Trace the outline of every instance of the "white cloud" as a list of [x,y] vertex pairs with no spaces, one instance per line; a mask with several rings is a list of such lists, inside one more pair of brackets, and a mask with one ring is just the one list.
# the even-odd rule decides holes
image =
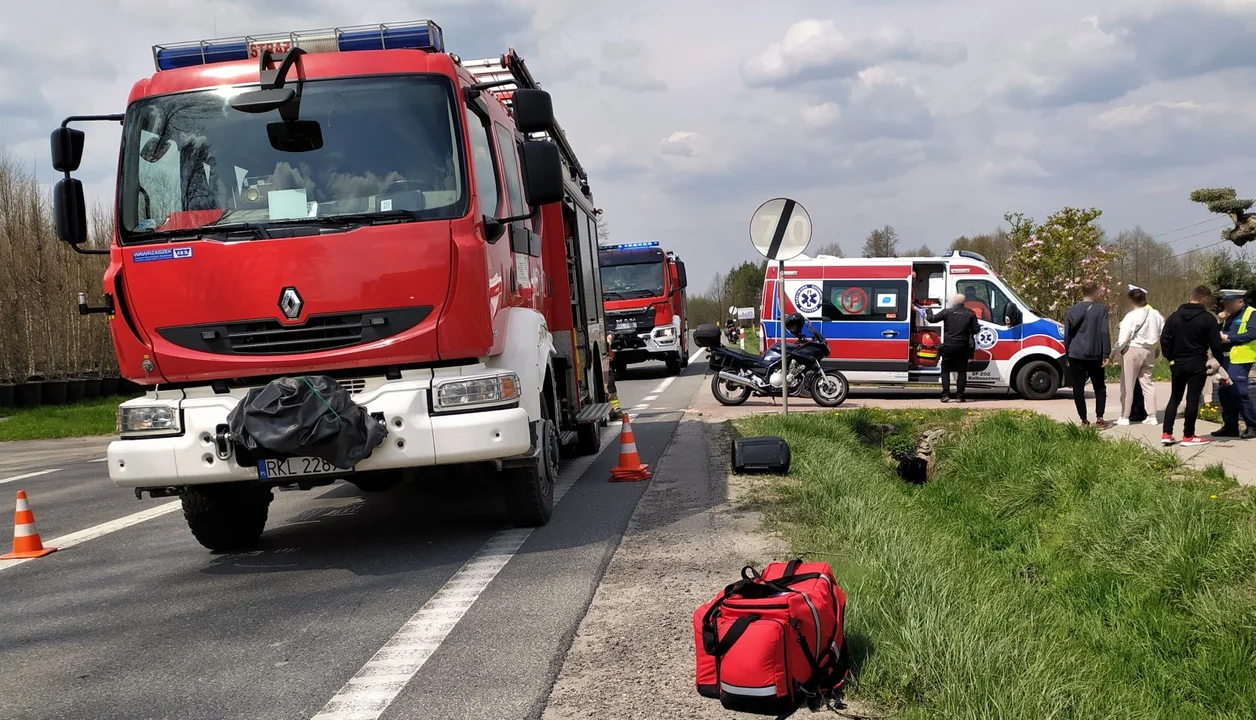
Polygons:
[[810,104],[803,107],[801,111],[801,118],[808,127],[819,128],[832,126],[838,121],[842,114],[839,106],[834,101],[815,104]]
[[760,53],[749,57],[741,64],[741,75],[747,85],[753,87],[785,87],[808,81],[850,78],[869,66],[892,61],[915,62],[940,65],[952,65],[964,61],[966,54],[963,44],[918,41],[907,31],[897,28],[885,28],[867,36],[851,36],[842,32],[834,20],[807,19],[793,24],[779,43],[773,43]]
[[1202,109],[1200,104],[1190,101],[1169,102],[1167,100],[1143,104],[1120,105],[1100,113],[1089,122],[1093,129],[1104,131],[1136,126],[1165,119],[1166,114],[1185,113]]

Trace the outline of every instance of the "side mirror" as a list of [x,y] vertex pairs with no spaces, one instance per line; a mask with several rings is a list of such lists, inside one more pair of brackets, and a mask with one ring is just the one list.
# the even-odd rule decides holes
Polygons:
[[687,286],[687,277],[684,261],[677,261],[676,264],[678,276],[678,287],[684,290]]
[[555,120],[551,95],[546,91],[534,89],[515,89],[512,96],[513,114],[517,129],[523,133],[548,132],[555,126]]
[[[83,245],[87,240],[87,219],[82,182],[74,178],[64,178],[55,184],[53,194],[54,219],[56,232],[59,239],[74,246]],[[80,133],[80,151],[82,133]]]
[[85,141],[85,135],[83,131],[67,127],[59,127],[52,132],[50,137],[52,161],[53,167],[59,172],[67,173],[76,171],[80,167]]
[[547,204],[561,201],[564,196],[563,168],[557,146],[549,141],[529,141],[522,144],[522,168],[524,192],[527,204],[534,209]]
[[1009,303],[1006,310],[1006,320],[1009,326],[1010,327],[1019,325],[1023,323],[1023,314],[1021,310],[1017,305]]

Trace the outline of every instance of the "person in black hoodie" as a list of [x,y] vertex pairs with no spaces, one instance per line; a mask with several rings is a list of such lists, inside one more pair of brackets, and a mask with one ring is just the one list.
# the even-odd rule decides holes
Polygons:
[[1085,389],[1088,382],[1094,386],[1096,421],[1098,427],[1103,428],[1109,426],[1104,418],[1106,402],[1106,382],[1104,364],[1112,351],[1108,307],[1098,301],[1099,289],[1097,284],[1090,282],[1082,286],[1083,300],[1074,305],[1067,311],[1064,322],[1064,342],[1071,375],[1075,405],[1082,424],[1089,425],[1085,400]]
[[1179,405],[1185,395],[1186,405],[1184,425],[1183,445],[1195,446],[1208,444],[1208,439],[1195,435],[1199,403],[1207,372],[1207,358],[1209,351],[1223,367],[1228,367],[1228,360],[1223,351],[1218,320],[1206,309],[1212,298],[1212,290],[1200,285],[1192,293],[1190,302],[1183,305],[1167,319],[1161,337],[1161,351],[1170,364],[1172,381],[1171,393],[1165,412],[1162,442],[1165,446],[1174,444],[1173,430]]
[[950,373],[955,372],[957,376],[956,385],[957,393],[954,397],[960,403],[966,402],[965,395],[968,365],[974,354],[975,338],[980,329],[978,319],[974,311],[965,306],[965,296],[959,293],[951,298],[952,306],[937,312],[931,309],[927,311],[928,322],[941,322],[943,326],[943,340],[940,348],[941,364],[942,402],[949,402],[952,397],[950,390]]

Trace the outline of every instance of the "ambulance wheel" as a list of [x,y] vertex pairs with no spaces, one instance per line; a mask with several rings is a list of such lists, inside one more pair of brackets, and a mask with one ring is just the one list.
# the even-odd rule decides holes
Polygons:
[[273,498],[270,488],[250,483],[227,483],[186,488],[180,494],[184,517],[195,539],[209,550],[227,552],[249,549],[257,544],[266,524],[269,505]]
[[538,527],[547,524],[552,515],[554,500],[554,489],[559,473],[559,439],[553,421],[546,416],[534,426],[534,440],[536,453],[525,466],[505,470],[506,494],[508,511],[513,524],[522,527]]
[[1023,398],[1031,400],[1048,400],[1055,396],[1060,386],[1060,375],[1058,370],[1052,363],[1042,360],[1036,360],[1030,362],[1021,368],[1016,378],[1016,387],[1018,392]]
[[736,406],[744,404],[750,398],[752,391],[749,387],[730,383],[722,379],[717,372],[712,378],[711,388],[713,396],[720,404],[728,406]]
[[844,375],[836,371],[826,371],[825,375],[814,374],[809,392],[813,400],[820,407],[835,407],[841,405],[847,397],[849,392],[849,385]]

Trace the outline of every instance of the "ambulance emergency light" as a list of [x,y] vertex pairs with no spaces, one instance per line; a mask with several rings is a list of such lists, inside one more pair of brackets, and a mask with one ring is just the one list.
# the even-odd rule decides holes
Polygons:
[[443,32],[438,24],[428,20],[412,22],[348,27],[196,41],[153,46],[154,61],[158,71],[240,60],[257,59],[264,49],[279,54],[298,46],[307,52],[343,52],[365,50],[412,49],[444,53]]
[[641,242],[601,246],[600,250],[620,250],[644,248],[659,247],[659,241],[649,241],[647,242]]

